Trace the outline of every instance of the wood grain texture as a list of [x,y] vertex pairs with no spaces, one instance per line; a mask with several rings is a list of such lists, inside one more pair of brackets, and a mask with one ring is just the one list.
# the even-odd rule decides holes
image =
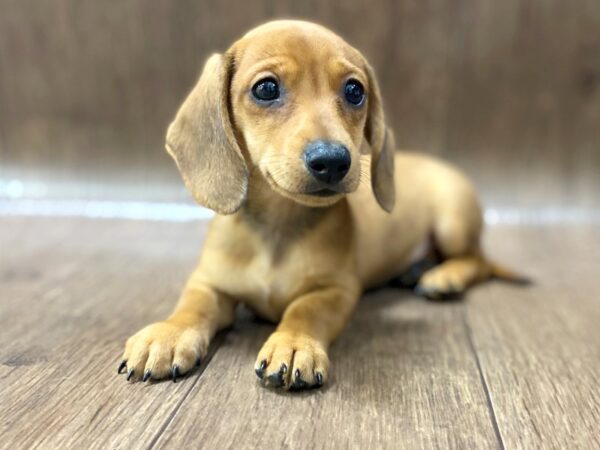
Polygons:
[[157,434],[194,382],[195,377],[190,378],[188,384],[129,385],[122,376],[117,376],[116,369],[125,339],[146,323],[163,318],[170,310],[196,258],[192,235],[199,243],[202,227],[197,225],[155,226],[137,222],[107,224],[102,222],[5,219],[1,219],[2,255],[0,263],[0,326],[2,341],[0,348],[0,422],[1,448],[143,448]]
[[534,279],[535,285],[523,290],[505,289],[495,284],[481,285],[467,303],[468,318],[474,343],[491,396],[505,448],[599,448],[600,394],[597,383],[600,366],[600,300],[597,294],[600,254],[599,227],[550,229],[540,228],[520,229],[494,229],[489,241],[490,252],[502,260],[517,262]]
[[129,384],[115,373],[124,340],[141,326],[166,316],[194,262],[203,234],[204,224],[90,220],[0,218],[0,447],[25,448],[255,448],[259,446],[301,448],[598,448],[597,424],[600,414],[596,375],[600,372],[599,333],[600,304],[595,293],[599,252],[598,227],[542,228],[492,228],[486,237],[487,250],[500,261],[525,270],[537,283],[527,289],[494,282],[475,288],[462,303],[430,303],[403,291],[387,289],[367,293],[350,325],[331,350],[332,380],[326,389],[295,394],[279,393],[260,387],[252,370],[256,353],[273,328],[242,311],[234,328],[217,339],[212,358],[201,370],[177,383]]
[[105,173],[112,173],[115,181],[145,183],[158,179],[179,184],[173,164],[163,150],[164,132],[180,102],[193,84],[206,57],[213,51],[223,51],[247,29],[272,18],[293,17],[314,20],[333,28],[366,54],[378,73],[390,124],[401,148],[414,148],[442,155],[462,166],[474,177],[486,200],[505,206],[561,205],[600,206],[600,175],[600,3],[595,0],[457,0],[410,0],[286,1],[258,0],[245,3],[233,0],[125,1],[104,4],[71,0],[0,0],[0,178],[32,176],[30,171],[55,169],[40,175],[59,182],[76,176],[101,182]]

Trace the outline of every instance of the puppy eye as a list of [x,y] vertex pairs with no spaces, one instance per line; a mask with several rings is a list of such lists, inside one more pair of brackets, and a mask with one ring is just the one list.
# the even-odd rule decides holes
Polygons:
[[364,89],[362,85],[359,81],[354,79],[349,79],[346,83],[344,90],[345,99],[351,104],[355,106],[361,105],[365,97],[364,93]]
[[254,97],[258,100],[263,102],[276,100],[280,95],[279,88],[278,84],[276,80],[272,78],[266,78],[258,81],[252,88],[252,93]]

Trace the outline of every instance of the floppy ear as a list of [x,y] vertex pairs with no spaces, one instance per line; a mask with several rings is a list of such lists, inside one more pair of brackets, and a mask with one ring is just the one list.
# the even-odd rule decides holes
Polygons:
[[371,149],[371,184],[376,200],[385,211],[391,212],[395,203],[394,162],[395,143],[392,132],[386,128],[379,87],[372,68],[365,62],[369,84],[367,120],[365,127],[365,138]]
[[234,62],[232,54],[214,54],[206,61],[201,77],[181,106],[174,120],[168,128],[166,139],[166,149],[175,160],[187,188],[198,203],[213,210],[219,214],[232,214],[240,208],[247,195],[248,171],[232,127],[229,94]]

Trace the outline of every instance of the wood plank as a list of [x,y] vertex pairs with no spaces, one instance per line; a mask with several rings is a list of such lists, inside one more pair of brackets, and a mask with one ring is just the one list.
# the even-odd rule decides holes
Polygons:
[[251,449],[266,446],[278,448],[362,448],[366,449],[399,448],[494,448],[498,447],[479,374],[463,323],[464,303],[435,304],[397,290],[382,290],[368,295],[362,302],[350,326],[332,349],[332,380],[325,389],[301,393],[279,393],[260,386],[252,370],[256,354],[273,327],[267,324],[243,320],[228,334],[218,352],[157,443],[157,448],[173,448],[190,447]]
[[499,284],[488,284],[478,289],[467,304],[469,322],[504,444],[506,448],[599,448],[600,396],[598,385],[600,370],[600,299],[597,294],[600,256],[599,227],[577,227],[573,228],[493,228],[489,236],[490,252],[501,259],[521,267],[533,276],[535,285],[527,289],[512,288]]
[[170,310],[187,274],[195,262],[203,225],[107,221],[0,218],[0,298],[0,433],[3,447],[30,448],[161,448],[182,447],[254,448],[260,445],[300,448],[538,448],[591,448],[600,446],[595,428],[600,416],[597,375],[600,371],[599,302],[595,293],[600,246],[597,226],[561,228],[492,228],[487,238],[488,249],[497,259],[525,269],[538,283],[526,289],[493,282],[474,289],[465,302],[441,304],[425,302],[399,290],[382,290],[367,294],[352,322],[332,351],[332,381],[326,389],[285,395],[260,387],[252,371],[255,355],[273,327],[244,314],[223,341],[206,368],[177,384],[128,385],[114,373],[125,337],[146,323],[163,317]]
[[19,237],[9,245],[3,237],[0,267],[0,332],[2,336],[0,351],[0,431],[2,447],[27,448],[143,448],[152,440],[198,379],[197,374],[177,384],[131,385],[115,373],[125,339],[143,325],[163,317],[172,307],[184,281],[197,256],[196,245],[203,232],[199,224],[165,224],[133,222],[1,218],[0,223],[1,235]]

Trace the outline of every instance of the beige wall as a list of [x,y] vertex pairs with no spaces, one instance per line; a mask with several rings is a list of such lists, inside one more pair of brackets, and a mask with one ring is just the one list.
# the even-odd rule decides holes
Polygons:
[[39,169],[59,180],[89,172],[97,181],[118,171],[120,182],[127,182],[129,173],[136,173],[140,183],[153,183],[153,172],[162,180],[175,180],[172,164],[161,148],[165,128],[210,51],[222,50],[249,27],[274,17],[297,17],[318,21],[333,28],[366,53],[379,74],[389,119],[400,145],[439,154],[461,165],[472,175],[488,200],[502,205],[576,204],[582,206],[599,205],[600,175],[600,2],[596,0],[357,0],[271,1],[189,0],[175,1],[127,0],[0,0],[0,171],[0,178]]

